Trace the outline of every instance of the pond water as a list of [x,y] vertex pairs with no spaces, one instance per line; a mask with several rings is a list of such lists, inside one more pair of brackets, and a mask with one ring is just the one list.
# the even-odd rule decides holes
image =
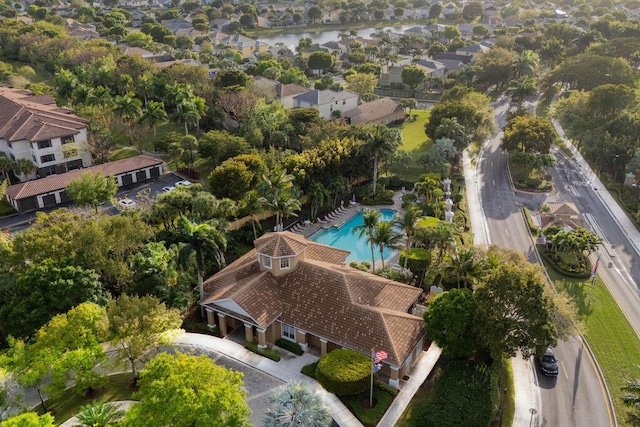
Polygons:
[[[282,43],[293,50],[298,44],[298,40],[303,37],[308,37],[312,39],[314,43],[322,44],[334,40],[339,40],[338,34],[346,32],[348,33],[350,29],[328,29],[323,31],[291,33],[287,34],[280,34],[269,36],[260,36],[258,39],[273,45],[278,43]],[[388,29],[394,32],[401,34],[406,30],[415,26],[416,25],[408,25],[404,26],[398,26],[378,28],[370,27],[356,30],[359,37],[370,38],[370,34]]]

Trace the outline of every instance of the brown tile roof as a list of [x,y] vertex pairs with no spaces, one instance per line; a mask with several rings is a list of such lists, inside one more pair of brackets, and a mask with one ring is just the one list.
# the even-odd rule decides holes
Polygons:
[[307,246],[306,239],[299,235],[289,232],[285,232],[281,233],[267,233],[253,242],[257,252],[273,257],[290,256],[296,255],[305,250]]
[[276,97],[281,98],[297,95],[303,93],[309,92],[310,89],[300,85],[293,83],[287,84],[283,84],[279,83],[275,88]]
[[163,160],[145,155],[141,155],[108,163],[71,171],[61,174],[55,175],[51,175],[45,178],[25,182],[7,187],[6,194],[14,200],[22,199],[63,189],[74,179],[87,172],[95,173],[100,172],[106,176],[116,175],[164,163]]
[[[344,264],[345,252],[306,240],[307,248],[301,261],[288,273],[276,277],[268,271],[260,271],[255,249],[207,280],[204,285],[208,296],[203,304],[263,328],[278,320],[343,346],[368,354],[373,347],[387,351],[389,363],[400,366],[423,335],[424,322],[421,318],[407,313],[422,293],[420,289],[405,285],[349,267]],[[283,243],[288,238],[288,232],[266,234],[264,241]],[[327,262],[316,259],[317,255],[331,260]],[[333,256],[328,255],[332,250],[337,254]],[[342,260],[337,262],[338,254]]]
[[402,107],[394,100],[388,97],[384,97],[367,103],[362,104],[355,108],[343,113],[343,117],[350,118],[352,119],[351,124],[366,123],[386,117],[398,111],[403,111]]
[[550,208],[549,212],[539,214],[541,227],[544,228],[551,226],[567,227],[573,229],[584,227],[584,223],[581,216],[576,207],[575,204],[568,202],[551,202],[547,204]]
[[5,88],[0,88],[0,138],[10,142],[24,140],[34,142],[47,140],[53,138],[75,135],[87,127],[88,121],[77,116],[69,109],[57,107],[54,99],[47,95],[37,96],[28,91]]

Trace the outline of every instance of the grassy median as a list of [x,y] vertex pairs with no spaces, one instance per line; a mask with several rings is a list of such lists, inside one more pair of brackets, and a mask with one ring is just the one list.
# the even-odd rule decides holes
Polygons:
[[576,303],[582,321],[585,326],[583,333],[596,358],[605,378],[613,403],[617,419],[620,425],[624,425],[627,418],[626,411],[621,399],[622,393],[621,387],[625,386],[625,380],[639,374],[640,358],[640,341],[638,336],[600,277],[596,277],[592,298],[589,302],[592,285],[592,279],[570,279],[563,276],[549,265],[545,264],[548,272],[558,290],[566,290]]

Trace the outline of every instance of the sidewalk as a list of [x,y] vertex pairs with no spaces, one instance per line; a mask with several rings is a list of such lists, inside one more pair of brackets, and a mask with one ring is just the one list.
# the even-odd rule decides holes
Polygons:
[[[363,426],[335,395],[328,393],[314,380],[306,376],[300,372],[303,366],[316,362],[319,358],[307,353],[301,356],[276,362],[258,355],[246,349],[241,345],[233,341],[202,334],[186,333],[175,341],[178,345],[208,348],[268,374],[285,382],[292,381],[306,382],[312,384],[321,394],[333,418],[338,425],[348,427]],[[440,349],[433,343],[428,351],[421,354],[410,374],[409,380],[401,383],[401,390],[379,424],[379,427],[393,427],[417,391],[429,374],[440,356]]]
[[574,146],[570,140],[566,137],[563,129],[557,121],[553,118],[552,123],[558,134],[572,153],[577,164],[583,171],[586,180],[593,186],[595,194],[600,200],[603,205],[614,219],[619,228],[625,232],[629,241],[636,253],[640,254],[640,233],[631,221],[594,172],[578,150]]

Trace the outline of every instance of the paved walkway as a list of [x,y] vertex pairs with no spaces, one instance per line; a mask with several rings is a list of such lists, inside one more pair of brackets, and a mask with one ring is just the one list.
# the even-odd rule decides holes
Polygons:
[[[301,373],[302,367],[317,361],[318,357],[306,353],[301,356],[292,358],[283,358],[279,363],[258,355],[246,349],[241,345],[228,339],[223,339],[208,335],[186,333],[177,340],[177,345],[211,349],[286,382],[295,381],[310,383],[322,396],[330,411],[333,418],[339,426],[352,427],[363,426],[335,395],[328,393],[314,380]],[[401,390],[382,420],[377,426],[381,427],[393,427],[406,407],[429,374],[440,356],[440,349],[433,344],[428,350],[420,355],[409,375],[409,381],[401,381]]]

